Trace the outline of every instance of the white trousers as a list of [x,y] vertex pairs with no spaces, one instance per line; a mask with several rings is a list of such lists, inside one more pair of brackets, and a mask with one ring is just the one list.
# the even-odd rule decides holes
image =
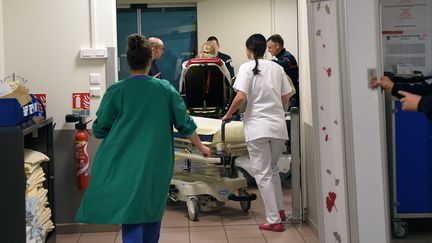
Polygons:
[[252,168],[253,174],[263,199],[266,213],[266,219],[269,224],[281,223],[279,210],[284,210],[283,201],[281,182],[278,172],[279,170],[277,164],[279,158],[282,153],[285,140],[269,138],[262,138],[247,142],[247,146],[249,154],[250,161]]

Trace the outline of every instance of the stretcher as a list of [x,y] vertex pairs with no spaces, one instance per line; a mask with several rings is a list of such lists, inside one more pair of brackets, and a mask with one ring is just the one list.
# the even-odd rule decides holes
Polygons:
[[[193,118],[198,127],[197,132],[204,144],[212,149],[212,156],[207,158],[200,155],[189,139],[176,135],[174,140],[176,160],[184,163],[183,171],[174,172],[169,191],[169,199],[174,202],[179,201],[186,202],[189,219],[197,222],[200,212],[206,212],[220,209],[228,200],[238,201],[243,212],[249,211],[252,201],[256,199],[256,195],[247,191],[247,180],[242,177],[235,177],[232,168],[234,163],[234,159],[238,156],[247,154],[247,148],[244,142],[244,137],[242,123],[234,121],[228,124],[217,119],[198,117]],[[192,162],[199,163],[199,168],[193,168],[197,171],[192,171]]]
[[194,116],[199,116],[220,118],[226,113],[233,95],[231,87],[232,85],[232,80],[224,62],[220,59],[216,58],[195,58],[184,63],[179,84],[179,91],[184,100],[189,113]]

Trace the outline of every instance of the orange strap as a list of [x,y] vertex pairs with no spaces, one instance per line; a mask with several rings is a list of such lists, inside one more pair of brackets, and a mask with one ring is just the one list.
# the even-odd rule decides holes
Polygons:
[[211,83],[211,78],[210,80],[211,75],[211,71],[209,69],[207,80],[205,92],[205,94],[208,94]]

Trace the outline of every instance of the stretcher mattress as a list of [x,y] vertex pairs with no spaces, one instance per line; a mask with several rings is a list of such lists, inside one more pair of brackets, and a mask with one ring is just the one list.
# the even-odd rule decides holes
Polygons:
[[[201,117],[192,117],[197,126],[196,132],[200,137],[202,141],[209,142],[213,144],[221,142],[221,130],[222,120],[218,119],[209,118]],[[225,142],[229,144],[237,144],[245,142],[245,137],[243,127],[243,123],[240,121],[232,121],[225,125]],[[178,136],[177,132],[175,136]]]

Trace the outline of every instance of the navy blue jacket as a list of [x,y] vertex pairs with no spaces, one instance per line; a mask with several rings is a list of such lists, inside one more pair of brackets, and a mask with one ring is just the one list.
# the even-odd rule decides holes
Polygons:
[[148,74],[148,75],[156,78],[162,79],[161,74],[161,73],[155,62],[156,61],[155,59],[152,63],[152,65],[150,70]]
[[427,95],[429,96],[422,96],[422,97],[418,105],[418,111],[423,112],[428,119],[431,120],[432,120],[432,95]]
[[432,95],[432,85],[430,85],[426,83],[417,84],[401,83],[394,83],[394,85],[391,91],[392,95],[398,98],[402,98],[404,96],[402,96],[397,92],[400,91],[404,91],[422,96]]
[[282,66],[285,72],[290,78],[291,79],[296,90],[296,94],[292,97],[291,102],[291,106],[295,106],[299,107],[299,80],[298,82],[299,74],[298,65],[296,60],[294,56],[288,51],[285,48],[280,51],[280,53],[276,55],[277,60],[272,60]]
[[225,63],[228,70],[231,76],[231,78],[233,78],[235,74],[234,73],[234,69],[232,65],[232,59],[229,55],[219,52],[218,53],[216,57],[220,59]]

